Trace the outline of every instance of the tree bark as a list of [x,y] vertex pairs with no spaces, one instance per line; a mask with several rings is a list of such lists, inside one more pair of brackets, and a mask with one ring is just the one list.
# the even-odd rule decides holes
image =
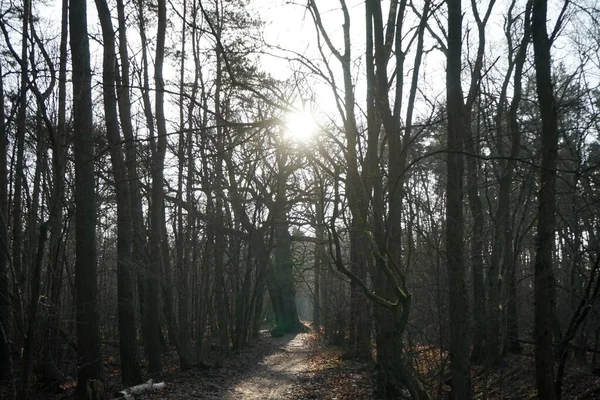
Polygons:
[[115,178],[115,188],[117,208],[117,288],[119,343],[121,367],[121,380],[124,385],[129,386],[141,383],[141,372],[137,350],[137,333],[135,317],[132,264],[132,225],[130,195],[130,190],[119,130],[119,123],[117,113],[117,102],[115,90],[117,59],[116,61],[115,37],[109,8],[106,0],[95,0],[102,30],[104,45],[103,82],[104,111],[106,122],[106,133],[109,145],[113,173]]
[[[224,137],[226,133],[224,129],[225,111],[222,103],[223,81],[223,59],[224,55],[222,47],[216,46],[216,67],[215,100],[216,133],[215,148],[214,181],[212,185],[214,200],[214,214],[213,221],[214,243],[215,287],[218,327],[221,355],[222,358],[229,350],[229,324],[225,282],[226,270],[225,256],[226,248],[226,239],[224,233],[224,193],[223,188],[224,174],[223,167],[225,146]],[[223,22],[219,3],[215,1],[215,22],[217,26],[215,34],[221,40]]]
[[[129,186],[132,227],[132,267],[137,276],[138,294],[142,333],[147,357],[149,353],[148,342],[147,283],[148,279],[147,268],[148,261],[147,252],[147,242],[140,191],[136,143],[132,125],[129,74],[129,64],[126,19],[123,0],[117,0],[119,44],[120,68],[116,70],[118,83],[117,92],[120,121],[125,141],[125,157]],[[139,29],[142,33],[144,28],[143,23]],[[144,98],[148,96],[148,92],[144,90]],[[153,132],[153,125],[149,125],[151,132]],[[147,68],[145,68],[145,77],[147,77]],[[145,55],[146,46],[142,50]],[[147,67],[147,63],[143,65]]]
[[[474,342],[473,359],[477,360],[481,359],[484,344],[487,339],[488,359],[495,360],[499,352],[498,340],[500,315],[499,304],[499,268],[490,268],[489,279],[489,309],[486,311],[483,255],[484,243],[484,218],[482,201],[479,192],[479,167],[477,159],[478,151],[476,144],[479,140],[479,122],[477,126],[477,131],[473,133],[473,111],[475,103],[480,96],[480,90],[486,41],[485,29],[495,1],[490,1],[482,19],[476,1],[471,0],[471,6],[477,26],[478,38],[478,44],[477,51],[471,72],[471,78],[466,102],[462,109],[463,125],[465,150],[469,153],[466,157],[466,182],[468,201],[473,220],[470,250],[473,285]],[[492,267],[496,260],[492,259]]]
[[315,226],[316,224],[315,233],[316,241],[314,255],[315,259],[314,282],[313,318],[313,326],[318,332],[324,321],[322,318],[322,297],[321,292],[325,289],[324,282],[322,278],[323,272],[326,268],[327,259],[324,242],[325,241],[324,210],[324,192],[322,178],[317,182],[317,199],[315,203],[316,213]]
[[19,398],[24,400],[30,398],[30,378],[32,373],[34,360],[33,357],[35,341],[38,326],[37,319],[37,311],[39,303],[42,267],[44,255],[44,249],[47,236],[48,223],[41,224],[39,239],[33,273],[32,282],[31,298],[29,303],[28,314],[28,325],[27,332],[23,349],[23,359],[21,375],[21,386],[19,394]]
[[[343,115],[346,146],[344,153],[347,165],[346,194],[352,218],[350,225],[350,269],[353,274],[364,282],[367,276],[367,251],[364,246],[364,234],[366,230],[366,217],[363,212],[367,207],[364,190],[360,180],[357,147],[359,136],[355,113],[355,96],[354,85],[352,81],[351,56],[351,24],[349,12],[344,1],[340,1],[344,17],[343,32],[343,53],[333,47],[323,24],[316,2],[311,0],[309,6],[317,29],[326,40],[328,46],[339,62],[342,69],[344,93],[343,104]],[[371,358],[371,324],[369,314],[369,304],[364,301],[362,289],[352,280],[350,291],[350,318],[349,337],[346,346],[346,357],[366,360]]]
[[[184,1],[182,13],[181,42],[181,61],[179,85],[179,122],[178,165],[177,196],[178,202],[176,209],[175,227],[177,276],[178,288],[178,310],[179,328],[178,347],[181,370],[190,368],[189,353],[189,325],[188,321],[189,309],[189,237],[187,233],[191,229],[193,221],[188,220],[188,227],[184,226],[183,203],[184,184],[185,150],[192,145],[191,141],[186,145],[188,135],[185,130],[184,95],[186,51],[187,13],[187,3]],[[191,168],[193,158],[188,158],[188,172]],[[189,189],[192,184],[190,179],[187,183]],[[191,205],[191,199],[187,198]],[[190,191],[185,192],[189,195]],[[192,214],[191,210],[187,213]]]
[[[23,6],[22,35],[22,43],[20,59],[20,65],[21,69],[19,91],[16,131],[15,135],[16,149],[16,161],[14,165],[14,184],[12,204],[12,262],[16,277],[16,281],[14,283],[16,292],[24,292],[27,275],[24,264],[25,249],[23,247],[23,204],[24,164],[24,148],[26,131],[27,119],[28,55],[27,45],[28,39],[28,29],[31,11],[30,9],[31,5],[30,0],[23,0]],[[19,319],[20,326],[25,326],[22,300],[22,296],[17,295],[15,298],[15,317]]]
[[538,194],[538,220],[536,242],[534,290],[535,306],[535,323],[534,327],[535,347],[536,383],[539,399],[552,400],[556,398],[554,387],[555,373],[553,351],[553,332],[552,328],[554,280],[552,266],[554,244],[556,201],[555,197],[558,150],[558,122],[551,75],[551,57],[550,53],[551,43],[548,37],[546,28],[547,10],[547,0],[536,0],[533,6],[531,27],[538,98],[542,122],[541,143],[541,151],[542,161],[540,177],[540,188]]
[[8,181],[7,164],[8,140],[6,128],[6,122],[4,107],[4,94],[2,68],[0,64],[0,241],[3,245],[0,249],[0,380],[9,378],[12,373],[10,359],[10,343],[9,343],[12,313],[10,303],[10,289],[8,276],[9,260],[7,241],[8,235],[7,229],[8,215],[8,189],[7,185]]
[[[128,170],[130,177],[134,231],[134,260],[138,266],[138,293],[146,356],[155,365],[156,359],[160,357],[160,332],[152,332],[151,324],[161,324],[150,320],[152,317],[150,312],[151,308],[159,308],[160,297],[151,299],[151,288],[158,291],[158,283],[152,283],[152,268],[149,256],[152,251],[145,246],[151,242],[144,225],[144,216],[142,206],[142,201],[139,189],[139,177],[137,173],[137,158],[133,132],[128,129],[131,125],[131,118],[123,125],[124,134],[127,139],[127,156]],[[144,2],[140,0],[137,5],[140,38],[142,43],[141,49],[142,59],[142,101],[146,124],[151,140],[151,149],[155,148],[155,124],[150,95],[148,50],[150,46],[146,33],[146,24]],[[120,48],[123,70],[123,84],[129,79],[128,68],[128,63],[123,56],[126,50],[127,43],[121,40]],[[125,18],[123,9],[123,15],[120,19],[120,32],[125,32]],[[121,106],[130,108],[130,102]],[[122,7],[118,5],[117,10],[121,13]],[[127,136],[131,131],[130,140]],[[153,224],[150,222],[150,230]],[[158,334],[158,338],[153,337]]]
[[163,260],[163,244],[162,237],[164,229],[163,225],[164,217],[164,191],[163,187],[164,171],[164,161],[167,147],[166,124],[164,110],[164,91],[163,66],[165,51],[166,19],[166,4],[165,0],[158,0],[158,23],[155,65],[155,73],[156,95],[155,103],[156,111],[157,137],[150,140],[154,145],[152,165],[152,181],[150,215],[150,274],[148,282],[148,329],[149,367],[150,373],[158,373],[162,370],[160,354],[160,337],[161,333],[160,320],[160,278]]
[[163,310],[167,325],[168,335],[168,341],[169,345],[174,346],[179,356],[180,356],[179,336],[177,323],[173,301],[173,286],[170,251],[166,221],[165,209],[166,209],[165,203],[163,201],[162,214],[162,257],[161,282],[161,288],[163,295]]
[[460,77],[461,67],[462,14],[461,7],[461,0],[448,0],[448,36],[447,59],[447,99],[448,133],[447,143],[448,151],[447,159],[446,238],[446,251],[449,289],[450,357],[451,363],[452,385],[451,395],[454,400],[469,400],[472,396],[469,360],[470,353],[469,316],[465,276],[463,222],[463,123],[463,96]]
[[90,56],[88,37],[86,4],[85,0],[71,0],[69,20],[71,29],[70,34],[72,60],[75,173],[76,240],[75,283],[77,335],[78,367],[76,395],[84,399],[88,380],[102,378],[102,369],[100,347],[100,337],[98,321],[98,299],[96,245],[96,202],[94,160],[94,135],[92,113]]
[[58,119],[57,128],[52,139],[52,173],[54,185],[50,202],[50,217],[49,222],[50,236],[49,240],[50,310],[48,318],[48,332],[46,336],[45,370],[44,374],[45,384],[51,392],[56,393],[59,388],[59,378],[60,372],[57,367],[59,360],[59,336],[61,307],[60,300],[62,291],[63,269],[62,239],[63,227],[63,199],[65,188],[65,174],[67,149],[66,124],[66,82],[68,31],[68,0],[62,0],[61,34],[58,88]]
[[288,156],[285,149],[280,149],[277,158],[277,180],[275,184],[275,203],[272,208],[274,229],[274,254],[273,277],[270,289],[277,326],[275,330],[282,333],[293,333],[301,331],[303,327],[299,319],[296,305],[293,269],[293,259],[291,249],[292,242],[288,223],[287,210],[289,203],[287,196],[287,180],[290,174],[288,162]]
[[[497,214],[497,222],[503,226],[503,241],[504,249],[503,256],[507,279],[507,299],[506,303],[507,313],[506,318],[507,322],[506,349],[511,352],[517,353],[521,352],[521,345],[517,340],[519,336],[517,303],[517,286],[516,273],[518,259],[514,248],[513,237],[515,228],[508,223],[510,213],[500,208],[504,207],[509,208],[511,199],[510,191],[521,143],[521,134],[517,115],[522,96],[522,75],[531,34],[530,29],[530,14],[532,2],[528,1],[525,13],[524,33],[515,58],[515,68],[513,86],[513,97],[509,110],[508,123],[511,142],[510,147],[510,158],[506,163],[503,175],[500,182],[500,192],[503,199],[499,199]],[[509,192],[504,196],[502,196],[503,191]],[[503,206],[502,200],[508,205]]]

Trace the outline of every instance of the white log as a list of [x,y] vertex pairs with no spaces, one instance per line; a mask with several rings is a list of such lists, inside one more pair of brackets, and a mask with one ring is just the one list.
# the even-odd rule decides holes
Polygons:
[[140,394],[145,393],[151,391],[163,389],[167,385],[163,382],[155,383],[154,384],[152,380],[148,380],[146,383],[127,388],[119,392],[120,398],[129,400],[134,399],[134,396]]

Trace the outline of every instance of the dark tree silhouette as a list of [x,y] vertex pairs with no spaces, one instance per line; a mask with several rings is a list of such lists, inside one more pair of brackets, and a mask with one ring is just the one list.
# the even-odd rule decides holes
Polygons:
[[96,196],[94,162],[95,156],[94,133],[92,113],[92,103],[90,57],[87,22],[86,0],[72,0],[70,6],[70,37],[72,64],[74,150],[75,160],[75,204],[76,212],[75,219],[76,239],[75,284],[78,366],[76,394],[81,398],[85,398],[89,381],[101,379],[103,375],[99,331],[96,238]]
[[546,28],[548,1],[544,0],[534,1],[531,22],[537,93],[542,124],[541,137],[541,164],[538,215],[535,260],[535,322],[534,327],[535,345],[536,382],[539,398],[550,400],[557,398],[554,389],[555,372],[553,352],[553,333],[552,326],[554,307],[554,278],[552,269],[556,214],[556,174],[558,150],[558,122],[551,73],[551,60],[550,49],[551,45]]

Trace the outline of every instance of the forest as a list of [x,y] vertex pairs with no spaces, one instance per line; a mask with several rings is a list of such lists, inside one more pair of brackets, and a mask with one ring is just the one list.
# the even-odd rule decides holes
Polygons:
[[8,399],[280,399],[600,399],[600,17],[598,0],[0,0],[0,397]]

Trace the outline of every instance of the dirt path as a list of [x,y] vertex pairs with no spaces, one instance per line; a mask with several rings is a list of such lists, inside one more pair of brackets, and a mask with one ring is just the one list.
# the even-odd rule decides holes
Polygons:
[[[376,399],[372,377],[372,369],[369,363],[359,363],[349,360],[343,360],[341,348],[324,346],[315,332],[272,338],[268,331],[263,331],[259,340],[237,352],[232,352],[223,360],[220,367],[216,367],[216,352],[206,352],[206,367],[180,370],[177,355],[173,350],[165,356],[165,368],[163,373],[155,377],[155,382],[165,382],[166,386],[160,390],[148,392],[135,397],[140,400],[254,400],[279,399],[283,400],[310,399],[367,400]],[[105,371],[108,393],[117,393],[121,388],[118,367]],[[63,396],[56,397],[55,400],[72,398],[66,391]]]
[[309,334],[304,333],[296,335],[293,339],[285,338],[277,349],[276,353],[267,356],[252,370],[244,374],[236,384],[223,394],[223,399],[227,400],[254,399],[284,399],[292,387],[299,379],[299,374],[307,369],[307,359],[311,352],[309,344]]
[[244,349],[239,354],[231,354],[226,358],[222,367],[218,368],[180,370],[176,364],[177,358],[173,355],[169,369],[159,379],[166,382],[166,388],[158,392],[150,392],[140,397],[140,399],[183,400],[231,400],[294,399],[294,391],[300,385],[309,368],[309,359],[316,353],[317,343],[315,333],[304,333],[273,338],[264,331],[262,338],[252,346]]

